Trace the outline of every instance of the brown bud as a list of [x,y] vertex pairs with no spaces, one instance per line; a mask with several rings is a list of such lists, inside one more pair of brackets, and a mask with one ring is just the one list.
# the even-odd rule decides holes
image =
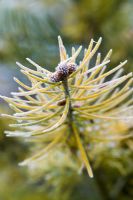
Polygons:
[[68,72],[69,76],[71,74],[75,71],[76,71],[77,65],[74,63],[69,63],[67,64]]
[[60,106],[64,106],[66,104],[66,100],[64,99],[59,101],[58,101],[57,105]]
[[50,76],[50,80],[53,82],[58,82],[63,80],[63,75],[61,71],[57,71],[55,72]]
[[57,82],[62,81],[71,74],[75,71],[76,71],[76,68],[78,66],[74,63],[70,62],[67,60],[64,61],[58,64],[57,68],[56,66],[56,71],[51,75],[50,80],[53,82]]
[[68,74],[67,62],[65,61],[60,63],[59,63],[57,67],[56,66],[56,71],[60,71],[63,75],[64,76],[66,77]]

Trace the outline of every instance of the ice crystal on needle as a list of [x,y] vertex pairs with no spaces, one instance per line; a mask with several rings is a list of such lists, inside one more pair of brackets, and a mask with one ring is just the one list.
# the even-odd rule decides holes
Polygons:
[[[132,76],[132,72],[126,75],[122,75],[123,67],[128,61],[121,62],[118,66],[110,69],[109,63],[112,50],[109,51],[102,61],[101,58],[101,54],[97,52],[102,40],[101,38],[96,42],[92,39],[87,49],[85,49],[83,58],[78,64],[76,60],[81,51],[82,47],[81,45],[76,51],[72,46],[72,55],[68,56],[60,36],[58,37],[60,57],[60,61],[54,72],[51,72],[35,63],[35,62],[28,58],[27,61],[33,65],[36,69],[27,68],[18,62],[16,64],[21,68],[21,72],[30,80],[31,84],[30,87],[16,78],[13,79],[20,85],[18,92],[12,92],[12,98],[2,97],[8,102],[10,107],[16,112],[12,115],[3,114],[3,116],[16,121],[16,123],[9,125],[15,129],[14,131],[6,131],[6,136],[18,136],[25,137],[32,142],[42,143],[44,147],[32,156],[21,163],[21,165],[29,165],[35,163],[44,158],[45,155],[51,153],[54,148],[58,146],[65,146],[80,160],[86,168],[90,177],[94,177],[91,168],[88,157],[88,147],[92,139],[96,139],[97,135],[93,138],[93,129],[99,129],[107,122],[115,120],[121,121],[127,119],[132,119],[132,116],[123,115],[130,109],[132,109],[132,90],[131,86],[133,81]],[[96,60],[93,68],[91,65],[91,61],[94,57],[96,53]],[[97,125],[98,120],[100,120],[100,124]],[[128,136],[124,134],[123,138]],[[106,135],[105,139],[109,139]]]

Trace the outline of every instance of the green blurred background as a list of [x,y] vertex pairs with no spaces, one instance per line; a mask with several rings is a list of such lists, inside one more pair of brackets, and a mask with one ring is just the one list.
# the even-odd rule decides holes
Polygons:
[[[17,86],[13,80],[14,75],[25,81],[21,76],[18,69],[15,64],[15,61],[19,61],[26,65],[25,57],[31,58],[41,65],[53,70],[59,61],[59,57],[57,40],[57,36],[61,35],[65,45],[69,51],[72,46],[77,46],[81,44],[86,48],[91,38],[98,39],[101,35],[103,38],[103,43],[100,50],[104,54],[111,48],[113,49],[112,64],[116,64],[128,58],[128,63],[125,68],[126,72],[133,71],[133,0],[36,0],[0,0],[0,94],[10,96],[10,92],[16,90]],[[28,155],[30,146],[19,139],[13,138],[5,138],[4,131],[10,122],[0,117],[0,200],[76,200],[111,200],[115,199],[122,200],[133,200],[133,174],[131,158],[132,153],[128,151],[130,155],[130,160],[127,155],[123,158],[126,166],[130,165],[130,169],[126,168],[126,173],[122,174],[113,168],[106,168],[102,166],[95,171],[95,178],[91,181],[85,173],[80,176],[73,172],[69,172],[59,171],[55,168],[56,177],[52,183],[46,181],[45,175],[37,177],[36,178],[27,171],[27,169],[18,167],[18,163]],[[7,105],[0,99],[0,112],[3,113],[11,112]],[[123,156],[123,148],[120,155]]]

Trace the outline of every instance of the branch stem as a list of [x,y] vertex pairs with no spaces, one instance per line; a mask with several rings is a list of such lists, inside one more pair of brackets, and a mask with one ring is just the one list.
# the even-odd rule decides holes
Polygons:
[[74,122],[72,110],[72,108],[70,94],[69,89],[68,82],[67,78],[62,81],[64,88],[65,94],[65,98],[68,98],[69,100],[69,106],[68,119],[68,123],[71,133],[73,133],[76,140],[77,146],[80,152],[83,162],[86,167],[87,170],[90,177],[93,177],[93,173],[89,162],[87,154],[81,141],[80,136],[77,130],[77,128]]
[[73,128],[72,127],[73,117],[72,110],[71,99],[69,89],[68,83],[68,79],[66,78],[62,81],[63,85],[65,94],[65,98],[68,98],[69,100],[69,105],[68,118],[68,122],[71,132]]

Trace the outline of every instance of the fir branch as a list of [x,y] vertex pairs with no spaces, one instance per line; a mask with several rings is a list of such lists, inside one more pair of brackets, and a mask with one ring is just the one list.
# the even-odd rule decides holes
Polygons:
[[[2,116],[16,121],[15,123],[10,125],[10,127],[15,128],[15,131],[6,131],[6,135],[10,137],[15,136],[25,137],[30,142],[38,142],[43,144],[44,148],[27,159],[20,165],[34,165],[43,159],[45,159],[46,154],[52,153],[56,147],[61,146],[61,148],[68,148],[72,154],[72,158],[76,158],[78,166],[81,164],[81,159],[91,178],[93,175],[89,160],[93,161],[92,155],[96,153],[96,149],[95,148],[93,154],[90,153],[88,147],[95,142],[105,142],[113,141],[117,142],[132,137],[132,133],[128,134],[124,134],[127,127],[125,120],[131,121],[133,117],[132,114],[128,115],[128,109],[132,110],[132,81],[133,83],[132,73],[125,75],[121,75],[123,71],[123,67],[128,61],[124,61],[109,71],[105,71],[108,67],[112,50],[109,51],[102,61],[101,58],[101,54],[98,53],[96,59],[94,67],[88,69],[90,63],[97,51],[101,43],[102,39],[101,37],[94,46],[93,38],[90,42],[88,49],[85,50],[83,59],[78,64],[76,60],[83,46],[80,46],[76,51],[72,46],[72,55],[69,57],[60,36],[58,37],[59,47],[60,61],[55,70],[55,72],[51,72],[43,68],[27,57],[27,59],[36,69],[30,69],[18,62],[17,63],[21,70],[20,71],[31,81],[31,86],[27,85],[16,78],[13,79],[20,85],[18,92],[12,92],[12,98],[5,97],[1,96],[15,112],[13,115],[2,114]],[[119,134],[109,136],[111,128],[116,126],[116,119],[118,124],[121,124],[122,135],[117,135]],[[126,127],[123,132],[123,126]],[[113,73],[114,75],[110,78]]]

